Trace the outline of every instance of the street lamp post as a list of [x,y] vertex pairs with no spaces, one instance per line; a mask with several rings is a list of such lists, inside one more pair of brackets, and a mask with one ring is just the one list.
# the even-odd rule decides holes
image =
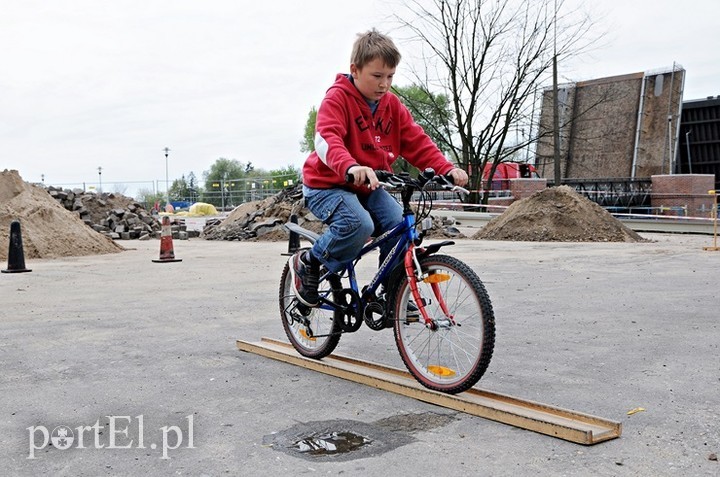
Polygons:
[[164,150],[166,162],[166,205],[170,203],[169,193],[169,189],[168,168],[168,155],[170,151],[169,147],[165,147]]
[[102,182],[101,178],[102,168],[100,165],[98,168],[99,182],[98,193],[102,193]]

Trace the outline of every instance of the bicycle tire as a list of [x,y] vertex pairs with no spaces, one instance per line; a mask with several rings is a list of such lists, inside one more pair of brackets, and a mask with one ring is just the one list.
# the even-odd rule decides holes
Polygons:
[[[290,261],[288,261],[282,272],[279,291],[279,302],[281,318],[285,333],[293,347],[303,356],[315,359],[320,359],[332,353],[340,340],[341,335],[335,316],[339,312],[327,306],[322,306],[306,309],[307,317],[301,313],[302,306],[297,299],[292,288],[292,274],[290,270]],[[336,300],[334,290],[341,289],[340,280],[337,276],[330,276],[328,280],[323,280],[320,284],[318,292],[320,296],[332,296],[332,301]],[[305,318],[307,323],[301,322]]]
[[446,303],[453,320],[446,322],[446,326],[431,329],[425,326],[422,317],[407,318],[408,303],[414,301],[408,280],[396,281],[388,301],[393,307],[395,341],[404,364],[419,383],[430,389],[450,394],[463,392],[475,385],[487,370],[493,354],[495,339],[495,320],[491,301],[482,281],[468,265],[456,258],[445,255],[430,255],[419,259],[421,270],[427,278],[417,284],[421,296],[426,302],[425,309],[430,317],[445,317],[431,284],[433,281]]

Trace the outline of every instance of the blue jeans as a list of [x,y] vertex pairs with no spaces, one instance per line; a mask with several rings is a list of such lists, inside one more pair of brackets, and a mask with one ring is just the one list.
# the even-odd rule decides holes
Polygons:
[[[359,196],[352,192],[340,188],[326,189],[314,189],[303,186],[306,207],[329,227],[314,244],[311,250],[312,254],[332,272],[337,273],[343,270],[356,256],[371,235],[378,235],[392,228],[402,221],[402,208],[395,198],[382,188],[378,188],[367,196]],[[380,263],[387,255],[394,245],[391,240],[380,248]]]

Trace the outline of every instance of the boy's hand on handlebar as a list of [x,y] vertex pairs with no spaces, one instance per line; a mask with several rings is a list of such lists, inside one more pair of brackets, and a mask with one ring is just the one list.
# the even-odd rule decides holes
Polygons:
[[365,184],[372,190],[374,190],[378,188],[380,184],[378,179],[373,169],[369,167],[357,165],[350,167],[346,172],[354,177],[353,185],[357,186],[361,186]]
[[447,174],[452,178],[454,184],[461,187],[465,186],[469,180],[468,176],[465,170],[459,168],[455,168]]

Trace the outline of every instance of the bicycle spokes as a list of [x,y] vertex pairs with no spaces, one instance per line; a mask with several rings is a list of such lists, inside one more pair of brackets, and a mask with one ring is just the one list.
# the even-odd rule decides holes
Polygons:
[[[420,383],[429,388],[449,393],[461,392],[473,386],[485,372],[491,358],[494,345],[494,317],[489,299],[482,283],[470,267],[455,258],[443,255],[428,255],[419,258],[423,273],[422,278],[416,281],[414,275],[408,274],[408,280],[398,285],[392,298],[397,319],[395,323],[395,339],[402,358],[411,373]],[[426,322],[406,320],[409,300],[415,301]]]
[[292,289],[292,275],[289,268],[289,263],[285,265],[281,279],[279,300],[283,325],[287,337],[298,352],[304,356],[318,359],[328,355],[334,350],[340,338],[340,333],[335,321],[338,314],[337,309],[329,305],[333,300],[334,290],[340,288],[339,279],[332,278],[322,282],[319,291],[322,304],[318,307],[310,308],[299,303]]

